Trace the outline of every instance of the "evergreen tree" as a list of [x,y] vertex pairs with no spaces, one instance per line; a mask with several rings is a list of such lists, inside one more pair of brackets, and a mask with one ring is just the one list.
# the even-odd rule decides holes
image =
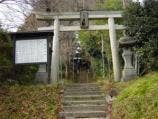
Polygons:
[[157,62],[158,54],[158,21],[158,1],[154,0],[145,0],[143,7],[139,2],[133,3],[131,3],[127,8],[124,13],[124,23],[127,28],[126,31],[126,33],[130,36],[134,38],[132,39],[137,41],[137,45],[135,47],[136,52],[139,54],[139,58],[141,67],[141,73],[143,74],[148,71],[158,69],[158,60]]

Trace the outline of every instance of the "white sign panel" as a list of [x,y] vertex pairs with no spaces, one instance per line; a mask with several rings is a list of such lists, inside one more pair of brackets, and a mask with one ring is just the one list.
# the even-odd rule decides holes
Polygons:
[[47,39],[31,39],[27,40],[16,40],[15,45],[15,64],[31,63],[46,63],[47,61]]

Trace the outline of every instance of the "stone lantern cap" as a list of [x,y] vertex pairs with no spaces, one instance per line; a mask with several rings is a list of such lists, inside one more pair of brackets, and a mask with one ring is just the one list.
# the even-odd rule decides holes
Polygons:
[[129,36],[124,36],[120,38],[119,43],[119,47],[132,47],[136,44],[136,40],[133,40],[133,38]]

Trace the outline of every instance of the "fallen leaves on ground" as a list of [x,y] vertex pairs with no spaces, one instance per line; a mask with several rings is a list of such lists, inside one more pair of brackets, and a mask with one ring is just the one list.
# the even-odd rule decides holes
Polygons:
[[55,119],[57,118],[57,114],[60,109],[60,102],[59,89],[55,86],[34,85],[28,86],[24,86],[16,85],[14,86],[4,86],[0,87],[0,115],[1,119]]

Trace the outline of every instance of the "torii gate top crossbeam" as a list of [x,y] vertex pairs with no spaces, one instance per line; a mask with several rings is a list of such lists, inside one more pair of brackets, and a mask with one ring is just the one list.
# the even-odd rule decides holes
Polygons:
[[[52,20],[56,18],[57,17],[59,18],[57,19],[64,20],[79,20],[80,18],[80,12],[68,12],[54,13],[38,12],[34,12],[34,15],[35,13],[37,19],[40,20]],[[122,11],[87,11],[89,15],[89,20],[101,19],[110,18],[108,17],[117,18],[121,18],[122,16]]]

